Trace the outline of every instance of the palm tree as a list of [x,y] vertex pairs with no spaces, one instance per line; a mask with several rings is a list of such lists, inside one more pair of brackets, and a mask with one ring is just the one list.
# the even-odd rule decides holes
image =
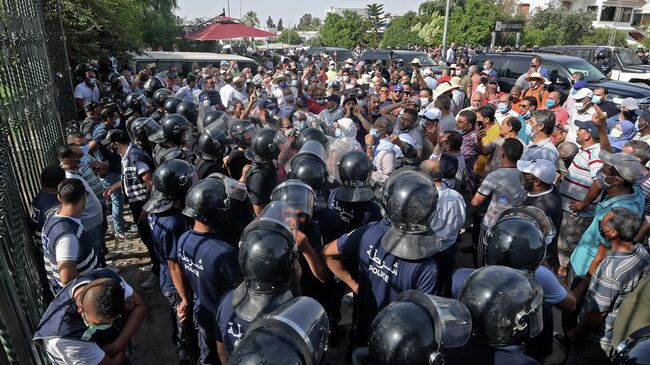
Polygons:
[[260,22],[258,18],[257,13],[254,11],[247,11],[244,15],[242,20],[240,21],[245,24],[251,26],[258,26]]

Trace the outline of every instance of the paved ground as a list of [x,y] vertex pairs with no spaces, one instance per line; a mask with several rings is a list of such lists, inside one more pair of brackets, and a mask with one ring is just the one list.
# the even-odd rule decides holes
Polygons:
[[[132,363],[142,365],[174,364],[176,357],[175,349],[171,342],[171,321],[168,303],[158,287],[154,289],[144,290],[139,285],[148,278],[149,272],[142,271],[143,267],[149,263],[148,255],[144,246],[138,239],[123,242],[117,249],[123,254],[115,260],[108,263],[119,268],[121,274],[127,281],[142,297],[147,306],[148,313],[142,327],[135,337],[132,343]],[[327,364],[346,364],[345,359],[347,344],[346,335],[336,345],[327,350]],[[546,360],[545,365],[561,364],[564,359],[564,349],[556,342],[554,354]],[[344,302],[341,307],[342,317],[341,325],[348,331],[351,325],[351,306]],[[459,266],[470,267],[472,258],[470,254],[458,253],[457,262]],[[461,248],[470,245],[470,232],[462,234],[463,239],[459,246]],[[560,313],[555,310],[555,326],[556,330],[560,328]],[[109,251],[114,248],[114,241],[108,241]]]

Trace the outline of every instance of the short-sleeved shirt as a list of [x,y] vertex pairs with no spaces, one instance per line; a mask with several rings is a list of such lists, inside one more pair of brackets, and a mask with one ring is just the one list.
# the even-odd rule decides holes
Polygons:
[[582,307],[580,317],[591,311],[607,313],[606,317],[588,334],[587,339],[602,344],[611,345],[614,324],[620,307],[623,301],[637,286],[640,282],[650,271],[650,256],[645,247],[638,243],[631,252],[609,252],[594,273]]
[[558,189],[554,185],[550,190],[537,194],[532,194],[528,193],[523,203],[524,206],[534,206],[543,210],[553,223],[555,229],[559,232],[562,215],[562,199]]
[[176,208],[172,208],[162,213],[148,213],[148,220],[154,245],[154,249],[160,261],[160,283],[162,291],[166,293],[178,293],[172,280],[167,261],[178,261],[178,238],[189,229],[189,224],[188,219]]
[[37,236],[40,243],[40,234],[43,228],[45,221],[46,217],[46,213],[49,209],[53,207],[59,203],[56,193],[52,193],[41,191],[34,198],[31,203],[31,208],[30,217],[31,219],[29,223],[31,229],[35,232],[35,236]]
[[354,202],[347,202],[338,200],[335,198],[338,188],[336,188],[330,195],[328,206],[337,212],[342,222],[344,232],[348,233],[355,229],[372,222],[378,221],[382,219],[381,210],[379,206],[374,201]]
[[246,184],[251,202],[255,205],[264,205],[270,202],[271,193],[277,184],[277,173],[273,164],[261,164],[254,162],[248,172],[246,178]]
[[646,275],[639,283],[635,289],[625,297],[620,306],[616,318],[613,331],[612,345],[615,347],[623,340],[627,338],[630,334],[637,330],[647,326],[650,322],[650,306],[646,304],[650,303],[650,275]]
[[94,193],[91,186],[88,183],[83,177],[80,172],[69,170],[65,170],[65,174],[66,178],[74,178],[80,180],[84,185],[87,195],[87,201],[81,216],[81,223],[86,231],[91,231],[96,228],[99,227],[103,220],[103,214],[102,207],[100,202]]
[[84,104],[90,101],[99,102],[100,100],[100,93],[98,87],[94,84],[92,89],[84,82],[80,82],[82,83],[77,84],[74,90],[74,99],[81,99]]
[[343,259],[349,259],[358,263],[357,269],[352,275],[356,277],[359,285],[357,297],[356,325],[355,332],[362,345],[366,342],[370,325],[379,311],[396,299],[399,294],[406,290],[412,289],[433,295],[436,289],[437,273],[437,266],[434,260],[430,258],[418,260],[405,260],[392,255],[382,247],[381,239],[391,226],[385,219],[378,222],[371,223],[340,237],[337,242],[338,249]]
[[178,242],[178,259],[187,280],[194,293],[194,313],[207,313],[212,319],[216,313],[220,300],[227,290],[234,288],[234,284],[238,283],[242,277],[237,259],[237,251],[230,245],[220,240],[218,235],[214,233],[201,233],[190,229],[181,236]]
[[583,234],[570,259],[574,271],[577,276],[583,277],[586,275],[591,264],[598,251],[598,245],[601,244],[610,249],[609,241],[605,240],[601,235],[599,229],[600,220],[610,211],[615,207],[626,208],[641,219],[644,209],[645,202],[644,197],[638,184],[634,184],[632,193],[618,196],[606,199],[598,203],[593,220],[587,229]]
[[[595,144],[584,149],[580,148],[573,160],[560,184],[560,192],[563,198],[563,210],[570,213],[575,214],[569,207],[571,202],[584,200],[595,178],[597,173],[602,168],[603,163],[598,157],[600,150],[600,144]],[[576,214],[581,217],[593,217],[595,212],[597,201],[595,201]]]
[[431,220],[431,228],[441,240],[442,244],[440,251],[446,250],[455,243],[460,230],[466,219],[466,205],[462,195],[456,191],[443,186],[436,188],[438,193],[438,201],[436,210]]
[[481,224],[482,228],[486,229],[492,226],[499,213],[506,209],[519,206],[525,200],[526,192],[523,188],[520,181],[520,171],[516,168],[512,167],[510,168],[501,168],[487,175],[478,189],[478,193],[487,197],[491,197],[490,204]]
[[[566,138],[566,141],[576,143],[577,139],[577,130],[579,129],[575,124],[576,121],[592,121],[592,115],[595,114],[595,110],[593,106],[592,106],[586,111],[582,113],[576,111],[572,105],[572,112],[570,113],[570,117],[568,123],[568,130]],[[567,108],[568,113],[570,108]],[[569,98],[568,100],[574,100]]]
[[644,212],[645,216],[650,214],[650,172],[641,178],[638,182],[642,189],[645,199],[645,203]]
[[551,141],[550,137],[538,143],[530,142],[526,150],[521,157],[521,160],[527,161],[531,161],[537,159],[544,159],[549,161],[556,165],[559,158],[557,150],[555,146]]
[[478,157],[478,147],[477,140],[478,142],[476,131],[472,131],[462,135],[462,143],[460,151],[465,158],[466,163],[467,167],[474,171],[474,165]]
[[[487,146],[499,139],[500,131],[500,126],[496,123],[488,129],[485,136],[481,140],[483,146]],[[489,159],[487,155],[479,155],[477,159],[476,163],[474,167],[474,172],[479,176],[484,176],[486,173],[488,161],[490,159],[494,159],[494,156],[491,155]]]
[[235,313],[233,303],[233,296],[234,290],[230,290],[223,296],[216,315],[216,325],[215,336],[216,340],[223,343],[226,351],[230,355],[252,322],[250,322],[241,318]]

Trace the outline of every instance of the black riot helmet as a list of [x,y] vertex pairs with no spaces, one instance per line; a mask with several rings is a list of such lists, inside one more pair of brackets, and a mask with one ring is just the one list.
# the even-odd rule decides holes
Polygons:
[[325,148],[328,143],[328,139],[326,135],[320,129],[311,127],[301,130],[295,144],[295,148],[299,150],[301,149],[305,142],[311,140],[315,140],[321,143]]
[[230,133],[232,140],[234,140],[238,147],[246,148],[251,146],[252,138],[254,133],[255,127],[250,121],[246,120],[239,120],[234,122],[231,128]]
[[161,88],[157,90],[154,93],[152,97],[153,103],[156,107],[164,107],[165,103],[166,102],[168,98],[173,97],[174,93],[170,90],[166,88]]
[[214,110],[212,111],[208,111],[205,115],[203,121],[203,128],[206,128],[214,123],[217,127],[221,129],[227,133],[228,131],[228,127],[225,120],[227,118],[226,114],[222,111],[218,110]]
[[191,187],[198,179],[196,169],[186,161],[176,159],[166,161],[156,168],[153,174],[153,189],[152,196],[143,207],[144,210],[151,213],[158,213],[163,212],[171,208],[174,200],[185,197],[188,191]]
[[200,181],[191,187],[186,196],[185,203],[185,207],[182,213],[191,218],[199,221],[211,227],[215,228],[219,227],[223,219],[223,215],[230,205],[229,197],[225,185],[221,180],[208,178]]
[[317,193],[322,193],[325,189],[328,177],[328,173],[326,163],[325,149],[322,144],[315,140],[307,140],[299,151],[290,161],[288,177],[292,179],[297,179],[302,181],[308,185]]
[[650,326],[646,326],[635,331],[626,339],[617,346],[611,360],[613,365],[645,365],[650,364]]
[[412,168],[403,168],[391,175],[382,188],[382,205],[386,213],[387,218],[391,224],[390,228],[384,235],[381,242],[383,247],[393,255],[403,259],[414,260],[430,257],[439,251],[441,243],[430,228],[431,219],[436,209],[438,197],[437,191],[430,177],[423,172]]
[[227,140],[226,133],[215,125],[209,125],[199,137],[197,144],[197,151],[204,160],[212,160],[221,163],[227,151]]
[[291,179],[282,183],[274,188],[271,194],[271,201],[281,201],[290,205],[300,213],[304,213],[310,217],[313,215],[315,196],[314,190],[307,184],[299,180]]
[[161,126],[155,120],[150,117],[137,117],[139,118],[134,118],[131,122],[127,123],[129,133],[132,141],[136,141],[145,142],[149,140],[149,136],[153,135],[161,130]]
[[543,290],[536,279],[522,271],[503,266],[494,265],[481,268],[473,272],[466,280],[461,290],[459,298],[468,308],[472,316],[472,331],[478,341],[484,342],[493,347],[500,347],[514,345],[520,345],[525,339],[539,335],[543,325],[542,311],[543,297]]
[[117,83],[122,75],[116,72],[112,72],[109,76],[108,79],[110,84],[117,84]]
[[322,362],[328,342],[329,328],[329,321],[326,313],[322,306],[315,300],[309,297],[301,296],[290,300],[260,319],[251,324],[245,335],[238,343],[229,359],[229,364],[243,365],[280,364],[318,365]]
[[360,202],[372,200],[374,195],[369,186],[369,180],[372,170],[371,163],[366,153],[359,151],[350,151],[343,156],[337,165],[341,187],[336,190],[335,198],[340,201],[351,202]]
[[176,113],[181,115],[185,117],[191,124],[196,125],[197,121],[197,105],[190,101],[184,100],[177,104]]
[[488,230],[481,245],[483,250],[481,257],[485,265],[498,265],[507,266],[515,269],[533,272],[541,263],[545,257],[546,247],[543,231],[535,215],[525,208],[510,208],[500,214],[494,226]]
[[471,314],[465,305],[458,300],[430,295],[414,290],[409,290],[400,294],[397,299],[379,312],[371,325],[368,345],[370,358],[373,364],[382,365],[402,364],[425,365],[440,365],[444,363],[442,354],[443,348],[457,347],[464,346],[471,334]]
[[155,92],[160,89],[164,88],[164,84],[163,83],[158,77],[154,76],[152,77],[151,77],[145,82],[143,86],[144,94],[147,98],[152,98]]
[[291,233],[291,226],[297,226],[296,210],[286,203],[276,201],[268,204],[256,219],[244,229],[239,244],[239,262],[245,281],[233,292],[233,304],[235,312],[241,317],[252,322],[263,313],[267,313],[292,297],[288,286],[298,255],[294,237]]
[[179,114],[170,114],[164,118],[161,124],[161,130],[153,135],[149,136],[149,140],[155,143],[159,143],[163,141],[171,142],[178,146],[182,145],[186,142],[187,134],[191,127],[190,123],[188,122],[186,118]]
[[176,113],[177,107],[178,105],[182,100],[178,98],[171,96],[165,100],[164,105],[165,112],[168,114],[172,114]]
[[144,95],[136,93],[131,93],[125,97],[125,104],[127,108],[132,110],[134,111],[141,112],[143,108],[143,107],[147,106],[148,103]]
[[606,48],[599,47],[596,51],[595,54],[596,60],[605,60],[607,57],[608,59],[608,52]]
[[246,157],[252,161],[259,162],[270,162],[278,157],[282,148],[287,142],[286,136],[275,129],[269,128],[263,128],[256,131],[252,139],[250,148],[245,151]]

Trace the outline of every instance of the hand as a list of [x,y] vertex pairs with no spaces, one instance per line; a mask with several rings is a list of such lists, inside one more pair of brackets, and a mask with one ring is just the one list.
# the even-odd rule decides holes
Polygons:
[[570,209],[575,212],[579,212],[583,210],[585,208],[585,204],[581,201],[574,201],[569,204]]
[[249,164],[245,165],[242,169],[242,177],[246,176],[248,172],[250,169],[251,165]]
[[485,137],[486,135],[486,130],[479,124],[477,124],[477,135],[478,139],[481,139]]
[[229,63],[229,64],[232,68],[236,63],[236,62],[235,60],[231,60]]
[[111,186],[111,188],[106,189],[103,194],[104,198],[106,199],[110,199],[110,195],[114,192],[114,190]]
[[309,241],[306,235],[302,232],[298,230],[294,230],[294,237],[296,241],[296,245],[299,252],[303,253],[304,252],[311,247],[309,243]]
[[358,294],[358,289],[359,285],[358,282],[355,281],[353,284],[353,286],[351,286],[351,290],[356,294]]
[[391,142],[399,147],[403,146],[402,145],[402,141],[400,140],[398,135],[394,134],[392,135],[390,135],[389,138]]
[[96,170],[100,170],[106,167],[107,165],[101,161],[97,160],[95,160],[90,163],[91,168],[95,169]]
[[359,116],[362,114],[362,110],[363,110],[361,106],[357,105],[355,105],[354,108],[354,115]]
[[106,345],[102,346],[102,350],[108,355],[112,357],[116,356],[119,352],[125,351],[126,347],[116,341],[114,341]]
[[182,300],[180,304],[177,306],[176,311],[180,322],[182,323],[187,319],[189,306],[188,307],[188,302],[184,300]]
[[594,108],[596,112],[592,116],[592,122],[596,125],[599,130],[604,129],[606,125],[606,115],[601,109],[598,105],[593,105]]
[[367,134],[364,139],[365,139],[365,142],[366,146],[373,146],[375,142],[375,139],[373,135],[371,134]]
[[257,99],[256,93],[252,93],[249,97],[249,103],[254,103]]

